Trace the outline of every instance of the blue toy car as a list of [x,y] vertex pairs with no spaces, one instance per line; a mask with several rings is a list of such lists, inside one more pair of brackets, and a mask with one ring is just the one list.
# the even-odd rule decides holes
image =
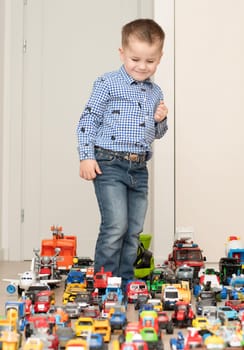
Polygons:
[[85,279],[85,277],[84,273],[79,270],[71,269],[68,274],[65,280],[65,288],[67,284],[74,283],[84,283]]
[[217,309],[218,313],[223,312],[228,320],[237,320],[238,318],[238,312],[230,307],[228,306],[221,306],[217,307]]
[[124,330],[127,324],[127,318],[125,313],[121,311],[115,311],[110,318],[110,324],[112,333],[115,330]]

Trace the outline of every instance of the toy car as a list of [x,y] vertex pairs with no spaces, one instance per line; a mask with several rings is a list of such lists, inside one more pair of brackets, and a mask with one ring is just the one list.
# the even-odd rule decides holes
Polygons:
[[54,316],[51,316],[47,314],[34,314],[28,318],[28,321],[25,326],[24,333],[26,339],[33,335],[37,335],[38,332],[42,331],[42,333],[48,334],[52,334],[56,325],[56,320]]
[[141,335],[143,340],[146,341],[149,347],[149,349],[160,349],[160,350],[164,348],[163,343],[161,338],[153,327],[145,327],[140,330],[140,335]]
[[172,320],[174,325],[176,326],[183,327],[191,327],[192,323],[192,321],[195,317],[195,315],[192,308],[190,304],[182,301],[178,301],[175,305],[174,310],[171,317]]
[[115,330],[122,330],[126,327],[127,323],[127,318],[125,312],[119,311],[115,311],[111,316],[109,320],[110,321],[111,331],[112,333]]
[[192,327],[199,329],[205,329],[209,328],[210,325],[208,320],[207,317],[203,316],[199,316],[195,318],[192,321]]
[[98,319],[94,319],[93,331],[94,333],[98,333],[102,335],[103,337],[104,342],[106,343],[110,342],[111,338],[111,331],[110,322],[108,319],[104,318],[96,318]]
[[169,334],[173,334],[174,330],[174,326],[172,321],[169,317],[168,313],[165,311],[159,311],[158,314],[158,324],[160,329],[162,330],[162,329],[166,330],[166,333]]
[[82,285],[85,281],[85,277],[84,273],[79,270],[73,269],[71,269],[68,273],[66,278],[64,282],[66,289],[67,284],[74,283],[82,283]]
[[87,350],[88,346],[87,345],[87,341],[85,339],[81,338],[75,338],[70,340],[66,343],[65,350]]
[[158,294],[161,294],[162,286],[163,284],[168,283],[173,283],[175,280],[175,275],[173,271],[166,265],[161,265],[163,266],[158,266],[154,268],[154,269],[147,280],[146,281],[148,288],[148,289],[150,293],[153,298]]
[[150,298],[149,300],[148,298],[147,304],[153,305],[152,306],[155,311],[161,311],[163,310],[163,306],[161,300],[156,298]]
[[206,270],[202,269],[202,272],[199,280],[200,284],[203,288],[203,289],[208,290],[220,291],[222,287],[221,288],[220,281],[219,272],[212,268],[207,268]]
[[173,286],[166,286],[163,290],[162,295],[163,309],[166,310],[170,310],[174,309],[175,303],[180,299],[179,294],[179,292],[177,288]]
[[225,306],[229,306],[230,307],[238,312],[242,310],[244,310],[244,299],[243,301],[239,299],[237,300],[229,300],[225,302]]
[[100,310],[98,306],[96,305],[90,305],[87,307],[82,309],[81,312],[81,316],[84,317],[90,317],[94,319],[100,316]]
[[78,303],[74,302],[67,302],[64,306],[64,310],[69,316],[69,318],[77,318],[81,316],[81,308]]
[[136,280],[134,281],[128,282],[126,288],[126,292],[128,303],[133,303],[137,300],[138,296],[139,295],[143,294],[144,295],[149,296],[149,293],[146,282],[142,280]]
[[190,287],[191,287],[193,281],[194,275],[194,267],[192,266],[188,266],[187,264],[183,264],[185,265],[179,266],[177,267],[175,271],[175,276],[178,281],[189,281]]
[[61,326],[63,327],[58,327],[56,331],[56,334],[59,340],[59,345],[60,349],[64,349],[66,345],[69,340],[75,338],[75,333],[72,327],[65,327]]
[[76,269],[81,271],[82,272],[86,273],[87,269],[88,268],[92,266],[93,266],[94,262],[90,257],[74,256],[73,259],[72,269]]
[[89,350],[106,350],[107,348],[107,344],[104,343],[104,340],[102,335],[98,333],[91,333],[87,339],[87,343],[89,347]]
[[75,323],[74,326],[76,336],[79,337],[87,338],[87,337],[90,333],[94,333],[94,319],[89,317],[79,317]]
[[238,312],[229,306],[225,306],[226,305],[222,306],[218,306],[217,309],[218,312],[223,312],[226,316],[228,320],[237,320],[238,318]]
[[69,283],[71,284],[67,284],[66,288],[63,294],[63,304],[65,304],[68,302],[73,302],[78,294],[86,290],[85,288],[85,284],[83,283]]
[[55,304],[55,292],[52,290],[45,290],[38,292],[35,297],[34,308],[35,313],[47,313],[49,310],[51,306]]
[[74,300],[79,306],[82,309],[86,308],[92,304],[92,297],[90,292],[86,290],[81,290],[83,291],[78,292],[75,297]]
[[44,344],[42,340],[40,338],[36,337],[32,337],[28,338],[23,347],[23,350],[43,350],[44,348]]
[[150,294],[139,294],[135,302],[134,303],[134,309],[137,310],[141,309],[142,305],[146,304],[150,296],[148,295]]
[[202,290],[198,295],[196,299],[196,314],[198,315],[202,315],[202,312],[203,306],[216,306],[217,304],[216,299],[216,295],[214,291],[206,291]]

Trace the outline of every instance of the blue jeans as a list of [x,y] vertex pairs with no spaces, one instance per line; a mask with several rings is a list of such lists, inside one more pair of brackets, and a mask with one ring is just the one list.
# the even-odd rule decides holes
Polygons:
[[97,239],[95,251],[95,264],[94,268],[95,272],[99,271],[103,266],[106,271],[111,271],[113,276],[122,277],[123,284],[134,277],[134,264],[137,254],[139,235],[142,232],[148,203],[148,173],[146,161],[138,162],[133,162],[116,157],[106,150],[95,150],[96,159],[102,171],[102,175],[98,175],[94,181],[95,191],[100,211],[101,217],[100,231]]

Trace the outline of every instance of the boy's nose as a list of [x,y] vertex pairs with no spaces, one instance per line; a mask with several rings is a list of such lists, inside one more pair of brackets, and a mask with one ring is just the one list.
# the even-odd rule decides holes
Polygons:
[[144,70],[146,67],[146,63],[144,62],[140,62],[139,64],[139,68],[142,70]]

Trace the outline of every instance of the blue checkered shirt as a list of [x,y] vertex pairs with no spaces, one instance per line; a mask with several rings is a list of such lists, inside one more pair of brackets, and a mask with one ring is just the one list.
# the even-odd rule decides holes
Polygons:
[[119,70],[105,74],[97,79],[94,83],[93,90],[89,99],[80,118],[77,129],[78,143],[78,148],[80,160],[87,159],[95,159],[94,152],[94,146],[98,146],[109,150],[136,153],[141,153],[148,152],[148,159],[152,154],[152,142],[156,139],[162,138],[168,128],[167,123],[167,118],[160,122],[155,124],[154,115],[155,111],[159,103],[163,98],[163,94],[159,86],[149,79],[142,82],[135,81],[125,70],[123,65]]

